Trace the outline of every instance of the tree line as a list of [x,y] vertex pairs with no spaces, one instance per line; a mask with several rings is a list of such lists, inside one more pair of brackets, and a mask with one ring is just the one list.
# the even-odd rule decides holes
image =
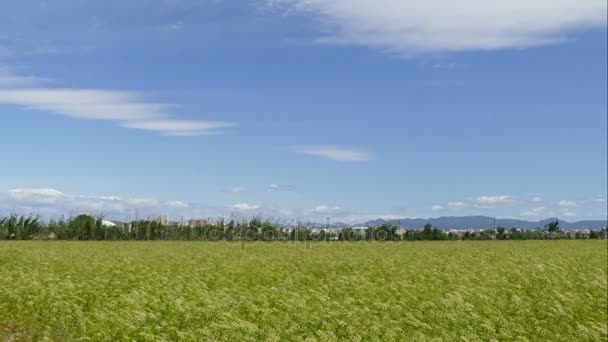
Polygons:
[[606,239],[607,229],[591,230],[587,233],[582,231],[563,231],[557,221],[548,224],[544,227],[530,230],[508,229],[500,226],[495,229],[462,231],[445,231],[428,224],[421,229],[401,229],[394,225],[388,224],[364,229],[346,228],[338,230],[330,229],[321,229],[299,225],[288,229],[277,222],[255,218],[244,220],[219,220],[215,222],[207,222],[193,226],[174,223],[164,224],[154,220],[137,220],[127,223],[108,224],[100,217],[81,215],[67,219],[51,220],[43,223],[38,216],[11,215],[0,219],[0,240],[152,240],[249,241],[391,241],[462,240],[529,240],[552,239]]

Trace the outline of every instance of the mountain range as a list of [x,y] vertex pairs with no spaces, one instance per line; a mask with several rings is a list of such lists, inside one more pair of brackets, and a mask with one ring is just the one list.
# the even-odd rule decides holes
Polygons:
[[[378,226],[384,224],[391,224],[399,226],[403,228],[419,229],[428,223],[440,229],[492,229],[499,226],[505,227],[509,229],[513,228],[522,229],[530,229],[541,228],[551,222],[555,221],[554,217],[538,221],[531,221],[516,219],[495,219],[491,217],[483,216],[465,216],[461,217],[443,217],[424,219],[410,218],[391,220],[376,219],[352,226]],[[604,220],[588,220],[573,222],[559,220],[560,229],[599,229],[604,228],[608,225],[608,221]],[[338,223],[332,226],[339,227],[344,227],[344,224]]]

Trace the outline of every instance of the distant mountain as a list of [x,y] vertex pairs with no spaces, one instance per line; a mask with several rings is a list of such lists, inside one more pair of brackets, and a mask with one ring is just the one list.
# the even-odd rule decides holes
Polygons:
[[[342,229],[351,227],[351,225],[346,223],[341,222],[337,222],[335,223],[331,223],[330,228],[331,229]],[[325,227],[325,225],[323,224],[317,224],[318,227]]]
[[[404,228],[409,228],[416,229],[421,228],[428,223],[441,229],[490,229],[494,228],[494,218],[483,216],[464,216],[462,217],[443,217],[424,219],[411,219],[389,220],[378,219],[365,222],[361,226],[378,226],[386,223],[400,226]],[[507,228],[528,229],[542,228],[548,223],[555,219],[547,219],[539,221],[530,221],[514,219],[496,219],[496,226],[502,226]],[[600,229],[606,227],[608,222],[604,220],[591,220],[574,222],[570,222],[559,220],[560,227],[563,229]]]

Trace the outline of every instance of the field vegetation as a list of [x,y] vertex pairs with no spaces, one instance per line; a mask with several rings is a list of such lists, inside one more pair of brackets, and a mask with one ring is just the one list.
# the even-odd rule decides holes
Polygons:
[[142,341],[423,341],[480,341],[503,340],[530,341],[603,341],[607,340],[607,241],[546,241],[534,241],[334,242],[295,242],[65,241],[0,241],[0,340],[17,341],[39,340]]

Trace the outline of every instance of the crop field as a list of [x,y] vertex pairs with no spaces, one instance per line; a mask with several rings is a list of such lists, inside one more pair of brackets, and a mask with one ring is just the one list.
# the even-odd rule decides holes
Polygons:
[[318,243],[136,242],[0,242],[0,340],[18,341],[29,340],[153,341],[158,340],[209,341],[397,341],[405,340],[482,341],[498,340],[605,341],[607,337],[607,242],[601,241],[528,241],[357,243]]

